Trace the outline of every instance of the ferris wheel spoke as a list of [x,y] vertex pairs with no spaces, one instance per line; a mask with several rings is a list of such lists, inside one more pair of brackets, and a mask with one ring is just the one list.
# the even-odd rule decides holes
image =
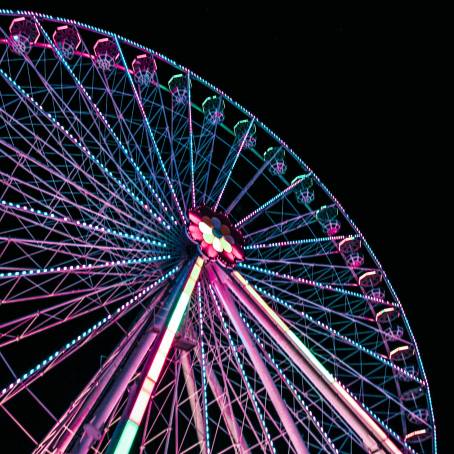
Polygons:
[[[393,402],[402,411],[406,411],[400,400],[397,396],[391,394],[371,381],[369,377],[373,377],[375,373],[380,372],[379,376],[383,374],[382,366],[394,368],[399,374],[405,374],[404,370],[391,362],[385,357],[370,349],[363,346],[357,342],[350,340],[347,336],[341,335],[335,330],[326,325],[309,318],[315,328],[310,329],[306,328],[306,333],[302,333],[296,324],[294,325],[288,318],[283,321],[288,324],[293,329],[296,334],[309,340],[310,342],[325,359],[328,364],[331,364],[332,368],[337,370],[337,375],[353,381],[361,381],[365,385],[369,386],[369,394],[373,389],[377,396],[389,402]],[[320,334],[321,329],[325,329],[327,342],[328,340],[331,345],[333,336],[340,340],[340,343],[353,346],[353,352],[349,355],[353,357],[356,350],[361,350],[369,355],[369,366],[371,367],[371,359],[375,366],[375,370],[369,370],[367,377],[363,375],[361,368],[361,364],[356,364],[354,358],[349,358],[348,354],[341,357],[335,355],[336,347],[327,348],[320,342],[315,339],[324,339]],[[413,379],[424,387],[424,382],[407,373],[407,377]],[[300,315],[306,316],[303,311]],[[317,336],[311,336],[315,332]],[[265,330],[266,335],[270,334]]]
[[[248,269],[263,274],[271,276],[275,279],[280,280],[302,284],[306,285],[330,292],[339,293],[350,296],[372,301],[377,301],[377,299],[373,297],[349,290],[342,288],[336,284],[331,285],[323,283],[300,277],[298,277],[288,274],[281,274],[277,272],[268,270],[269,269],[258,267],[253,267],[247,264],[239,263],[239,267]],[[379,302],[383,302],[389,304],[394,304],[382,300],[378,300]],[[395,307],[397,305],[394,303]]]
[[[165,138],[170,149],[166,163],[169,170],[171,179],[175,182],[177,188],[178,188],[183,207],[184,212],[187,212],[190,202],[190,196],[187,204],[186,200],[188,195],[191,195],[191,166],[193,163],[193,156],[191,156],[192,146],[189,142],[191,136],[192,120],[188,118],[190,113],[192,116],[192,108],[188,104],[190,96],[190,80],[188,75],[178,74],[173,77],[169,80],[169,87],[171,96],[170,107],[166,108],[164,101],[162,86],[159,83],[159,77],[157,73],[156,78],[162,114],[165,124]],[[176,79],[176,93],[171,89],[170,84]],[[170,109],[170,120],[167,113]]]
[[[293,268],[298,267],[307,268],[305,267],[314,268],[324,268],[333,270],[350,271],[342,278],[352,277],[351,272],[352,268],[351,266],[325,263],[309,262],[305,262],[298,259],[300,258],[304,258],[304,256],[299,257],[295,257],[294,259],[278,259],[256,258],[251,257],[246,261],[256,263],[261,263],[273,266],[276,265],[282,265],[278,268],[284,270],[289,266]],[[355,267],[355,272],[367,272],[375,270],[374,268],[366,267]],[[322,257],[322,254],[314,256],[317,257]],[[345,284],[345,280],[343,285],[350,285],[352,284],[346,283]],[[270,272],[272,269],[270,267]]]
[[315,211],[310,211],[312,212],[297,215],[287,219],[245,234],[243,238],[247,239],[249,243],[260,243],[264,241],[268,242],[273,239],[280,236],[284,236],[298,229],[302,229],[308,227],[316,222],[315,217]]
[[[195,180],[194,157],[194,133],[192,117],[193,110],[191,77],[189,71],[185,70],[181,74],[177,74],[168,81],[170,96],[170,107],[167,107],[165,102],[164,87],[159,81],[159,74],[156,72],[156,89],[158,96],[160,106],[163,134],[163,138],[168,144],[169,152],[165,161],[169,170],[172,179],[178,187],[184,210],[187,211],[192,202],[194,189],[194,198],[196,187],[192,184]],[[188,160],[190,165],[187,165]]]
[[[116,118],[111,119],[117,121],[109,126],[112,127],[118,124],[120,128],[122,135],[128,137],[128,143],[131,142],[130,152],[134,151],[139,154],[139,161],[145,165],[154,183],[153,187],[150,183],[144,176],[143,178],[145,185],[151,192],[157,203],[154,208],[159,210],[159,206],[163,211],[160,216],[168,216],[169,208],[172,204],[172,200],[168,200],[168,195],[163,191],[156,175],[156,170],[153,162],[142,151],[143,147],[148,150],[157,146],[157,142],[152,140],[151,146],[148,141],[143,144],[137,142],[136,136],[139,136],[139,127],[136,131],[132,131],[120,109],[117,104],[107,77],[96,68],[92,69],[97,73],[106,88],[106,92],[117,113]],[[129,73],[125,68],[124,73],[124,78],[127,79],[127,84],[133,87],[133,95],[130,102],[131,105],[138,105],[142,127],[145,128],[145,134],[148,138],[149,133],[147,126],[148,118],[144,117],[145,110],[138,92]],[[177,222],[174,217],[170,215],[170,223],[176,224]],[[118,48],[123,60],[123,54],[119,43],[117,42]],[[137,169],[139,168],[133,159],[130,163]],[[97,103],[102,103],[104,95],[102,94]],[[112,156],[112,161],[117,162]],[[143,176],[140,170],[139,173]]]
[[[15,217],[21,222],[21,228],[12,228],[2,231],[3,234],[10,235],[25,228],[28,232],[34,227],[38,227],[48,232],[52,232],[60,234],[65,238],[75,238],[69,231],[70,228],[77,228],[80,237],[79,241],[83,241],[83,232],[91,236],[91,244],[95,245],[104,240],[108,245],[117,247],[120,240],[125,243],[142,244],[166,248],[168,244],[138,235],[143,233],[137,230],[132,233],[122,231],[104,227],[103,225],[98,223],[92,224],[83,220],[75,220],[59,213],[52,212],[50,213],[41,209],[43,205],[41,201],[31,197],[29,199],[36,203],[35,207],[15,203],[2,199],[0,203],[2,211],[2,219],[5,214],[10,214],[14,213]],[[139,251],[148,251],[145,249],[136,249]],[[32,220],[30,216],[34,216]]]
[[[151,142],[152,148],[157,157],[160,167],[164,175],[167,184],[171,193],[171,197],[176,206],[177,210],[182,221],[184,226],[186,224],[186,220],[182,210],[180,206],[178,198],[169,176],[160,151],[157,144],[145,110],[131,75],[127,70],[126,75],[129,79],[132,90],[142,116],[145,128],[149,136]],[[116,42],[121,56],[124,62],[126,63],[122,52],[120,43],[117,37],[115,37]]]
[[190,74],[188,70],[187,77],[188,101],[188,110],[189,132],[190,161],[191,186],[191,197],[192,207],[194,208],[196,204],[195,189],[195,179],[194,172],[195,174],[194,153],[194,145],[193,128],[192,113],[191,90],[191,83]]
[[290,185],[289,185],[284,189],[244,217],[235,224],[235,227],[243,226],[265,211],[270,208],[279,201],[292,191],[306,179],[310,175],[304,175],[295,178]]
[[[398,453],[400,450],[358,403],[351,396],[350,392],[341,385],[334,378],[299,339],[289,327],[279,316],[260,296],[240,274],[236,272],[232,275],[240,287],[235,286],[231,287],[237,296],[252,310],[250,301],[254,301],[261,310],[254,310],[254,316],[275,339],[279,339],[280,344],[292,360],[300,367],[303,372],[328,399],[332,399],[331,402],[350,425],[353,430],[362,438],[364,444],[370,448],[384,445],[392,452]],[[290,345],[294,345],[300,357],[294,353]],[[243,291],[247,294],[250,300],[245,299]]]
[[[245,133],[240,139],[239,144],[236,140],[230,150],[226,160],[216,180],[212,189],[213,196],[218,193],[214,207],[214,210],[217,210],[221,200],[224,192],[230,179],[235,166],[238,159],[250,135],[252,128],[254,124],[254,120],[250,119]],[[223,183],[220,182],[226,173],[226,175]]]
[[265,364],[256,349],[253,341],[246,327],[239,314],[237,309],[227,295],[227,293],[223,286],[215,275],[213,270],[209,270],[210,274],[210,280],[214,288],[224,307],[242,340],[243,344],[255,366],[257,371],[273,405],[280,418],[283,425],[297,453],[304,453],[308,452],[306,446],[301,437],[300,433],[281,396]]
[[0,406],[3,410],[8,416],[8,417],[12,419],[15,423],[22,431],[32,442],[35,446],[38,445],[38,442],[30,433],[20,421],[13,415],[11,411],[8,410],[4,404],[0,404]]
[[[307,432],[313,433],[313,438],[310,442],[310,447],[318,448],[322,447],[326,450],[328,449],[333,452],[338,452],[336,447],[323,427],[323,424],[308,407],[301,396],[308,393],[299,388],[286,374],[286,369],[290,369],[287,361],[282,363],[280,368],[277,361],[269,352],[273,349],[271,344],[265,340],[265,336],[260,336],[260,331],[254,331],[243,313],[239,313],[250,332],[256,340],[256,344],[267,364],[274,374],[276,382],[280,382],[282,386],[287,388],[288,392],[292,395],[294,403],[289,406],[295,419],[301,424]],[[324,419],[328,419],[331,424],[335,423],[335,419],[325,412]],[[314,432],[319,434],[321,438],[316,440]],[[316,409],[320,411],[320,406]],[[328,425],[325,420],[325,425]]]
[[[310,323],[305,325],[307,332],[311,331],[319,335],[322,333],[327,337],[331,338],[335,337],[339,342],[349,346],[356,350],[360,350],[369,355],[371,359],[383,364],[394,369],[397,373],[406,377],[424,386],[425,382],[404,369],[391,362],[387,357],[373,349],[374,342],[370,340],[371,346],[365,345],[347,335],[342,333],[325,322],[321,322],[305,312],[297,309],[282,299],[254,287],[258,292],[263,294],[269,299],[278,304],[282,310],[279,314],[291,314],[298,320],[301,316]],[[347,320],[352,323],[356,330],[350,330],[356,339],[359,330],[367,329],[369,338],[381,336],[385,333],[379,327],[374,326],[370,323],[365,323],[352,317]],[[336,316],[345,316],[345,314],[332,311]]]
[[[185,387],[186,385],[193,416],[193,422],[195,426],[198,442],[200,447],[200,451],[204,454],[208,453],[209,441],[207,444],[206,426],[200,402],[200,398],[195,379],[193,370],[194,368],[188,352],[182,352],[181,357],[181,364],[184,377]],[[204,405],[204,414],[207,410],[205,404]]]
[[96,336],[112,326],[117,325],[123,316],[138,306],[142,304],[143,297],[155,289],[159,290],[168,277],[176,272],[174,268],[168,275],[156,281],[133,296],[111,314],[107,313],[108,314],[76,337],[62,345],[57,351],[37,364],[27,372],[19,377],[19,378],[2,389],[0,397],[0,404],[3,404],[28,387],[38,379],[41,379],[48,372],[96,337]]
[[[88,206],[76,202],[72,200],[67,196],[63,195],[63,191],[53,189],[52,185],[40,177],[34,177],[30,170],[27,171],[33,179],[31,184],[30,180],[25,180],[9,174],[5,172],[0,172],[6,187],[10,189],[16,188],[12,183],[18,186],[26,187],[31,191],[46,196],[51,200],[57,200],[67,205],[78,209],[79,211],[88,213],[95,217],[101,216],[101,211],[95,211]],[[117,221],[112,217],[105,217],[111,222],[118,222],[123,228],[130,226],[122,220],[130,218],[135,221],[136,219],[129,214],[119,208],[108,200],[104,200],[93,193],[89,193],[79,185],[71,183],[71,179],[57,171],[53,171],[36,159],[28,155],[24,159],[24,154],[11,144],[7,143],[0,139],[0,143],[5,147],[12,150],[18,157],[18,166],[22,159],[38,168],[41,168],[53,177],[59,178],[62,185],[67,185],[74,188],[76,193],[79,191],[81,195],[91,202],[98,199],[103,205],[104,209],[109,208],[123,221]],[[143,222],[136,221],[139,225],[143,225],[149,231],[151,226]],[[115,192],[110,192],[111,198],[116,198]],[[48,205],[43,205],[47,208],[51,209],[51,203]],[[14,161],[10,155],[9,160]],[[54,180],[52,184],[57,184]],[[151,231],[157,233],[152,228]],[[19,187],[16,191],[20,191]]]
[[[331,301],[329,305],[324,305],[316,302],[315,299],[310,299],[306,296],[297,296],[292,292],[283,288],[267,283],[266,286],[271,291],[268,291],[256,284],[255,289],[264,296],[273,300],[283,309],[289,310],[289,307],[301,309],[301,313],[307,313],[304,311],[309,311],[315,319],[321,323],[327,319],[334,318],[344,331],[349,329],[355,337],[357,332],[363,330],[366,332],[372,331],[378,333],[381,331],[375,326],[375,319],[364,315],[364,311],[358,310],[356,315],[354,311],[348,312],[344,311],[345,305],[343,302]],[[252,276],[245,274],[248,280],[263,284],[263,283]]]
[[[77,400],[77,405],[73,405],[63,416],[40,445],[41,450],[36,452],[47,452],[47,446],[53,446],[64,451],[69,445],[82,444],[88,447],[93,442],[94,432],[77,434],[85,419],[91,411],[96,410],[96,416],[92,421],[95,428],[103,428],[113,412],[117,408],[128,384],[135,375],[148,351],[153,344],[157,336],[157,332],[153,327],[162,324],[162,311],[166,312],[164,296],[167,291],[167,286],[153,296],[152,304],[147,304],[142,312],[142,314],[130,331],[130,335],[123,338],[118,347],[112,353],[98,372],[80,394]],[[178,271],[180,267],[175,267],[159,279],[156,283],[151,285],[150,289],[167,280]],[[123,373],[115,375],[119,364],[123,364]],[[120,312],[126,309],[126,304],[124,308],[120,307],[116,312]],[[107,396],[102,397],[105,392]]]
[[146,408],[150,401],[152,396],[152,392],[160,376],[176,334],[182,321],[184,315],[203,266],[204,260],[198,256],[193,264],[175,303],[165,328],[158,340],[157,346],[153,353],[148,359],[144,371],[140,387],[134,397],[133,404],[128,413],[128,418],[121,429],[120,436],[116,444],[115,450],[115,454],[128,453],[137,433],[139,426],[142,421]]
[[[57,417],[54,414],[33,391],[29,388],[27,388],[27,392],[38,404],[44,411],[53,421],[57,421]],[[12,376],[14,382],[16,382],[18,378],[18,377],[9,363],[4,356],[0,350],[0,356],[2,360],[6,365],[8,369]]]
[[[17,91],[23,97],[24,103],[27,103],[29,112],[36,117],[39,123],[46,127],[43,123],[40,116],[44,117],[46,121],[51,123],[52,127],[58,130],[60,134],[64,134],[72,146],[76,146],[97,165],[106,177],[108,179],[114,180],[116,185],[123,191],[127,192],[128,196],[137,203],[137,196],[124,183],[119,181],[105,165],[101,163],[94,153],[89,150],[89,147],[84,144],[85,138],[82,139],[78,134],[72,134],[52,115],[45,110],[36,100],[39,94],[38,90],[34,89],[34,99],[6,73],[0,69],[0,73],[9,84],[13,84],[13,89]],[[107,144],[101,145],[98,140],[86,127],[65,102],[45,80],[36,67],[30,63],[30,64],[43,82],[45,89],[44,96],[52,96],[53,105],[60,106],[60,111],[63,119],[65,119],[68,125],[72,125],[72,129],[76,132],[74,128],[78,125],[83,130],[90,135],[90,139],[100,147],[109,156],[121,175],[126,178],[139,193],[144,193],[137,185],[135,181],[129,177],[122,167],[117,165],[115,159],[113,159]],[[154,206],[148,198],[147,203],[141,202],[141,208],[147,208],[151,212],[149,205]],[[70,111],[72,115],[72,119],[67,118]],[[31,131],[31,136],[40,137],[35,135]],[[37,109],[39,115],[34,113]],[[159,216],[153,213],[155,218]],[[66,148],[62,147],[64,153]],[[70,154],[65,155],[71,158]],[[97,124],[95,120],[92,124]]]
[[[35,20],[45,38],[52,47],[60,62],[65,68],[74,81],[82,97],[89,108],[90,113],[94,112],[96,117],[107,129],[114,140],[132,165],[140,179],[143,180],[147,187],[151,187],[149,182],[138,165],[134,160],[131,153],[120,140],[120,139],[112,129],[105,115],[100,110],[96,103],[95,103],[85,87],[68,64],[61,55],[60,51],[57,49],[47,33],[43,28],[35,15]],[[132,85],[131,86],[136,96],[137,92],[131,78]],[[154,173],[152,169],[148,168],[150,175],[154,178]],[[144,159],[144,165],[148,167],[149,163]],[[156,188],[160,188],[155,179]],[[126,71],[126,75],[130,77],[130,73]],[[159,150],[156,149],[159,158]],[[139,107],[143,107],[140,103]],[[144,114],[144,113],[141,109],[141,113]],[[144,122],[147,126],[147,121]],[[166,174],[164,167],[164,173]]]
[[[339,235],[335,236],[316,238],[309,238],[298,240],[283,241],[279,242],[267,243],[249,244],[244,247],[245,250],[265,249],[274,248],[292,247],[303,245],[309,245],[321,243],[331,243],[334,241],[339,241],[348,238],[354,239],[360,237],[357,235]],[[298,252],[297,256],[301,255]],[[305,256],[305,254],[302,255]]]
[[[32,265],[37,266],[39,262],[33,257],[40,256],[46,251],[55,255],[60,254],[71,260],[81,260],[90,256],[100,258],[122,260],[126,258],[138,258],[154,254],[163,254],[168,244],[153,240],[143,242],[148,246],[139,248],[134,244],[123,244],[118,241],[118,236],[114,242],[112,237],[92,234],[87,239],[75,237],[65,229],[54,228],[50,225],[41,224],[21,214],[16,218],[21,224],[16,228],[0,232],[0,245],[4,244],[4,252],[8,250],[20,251],[32,260]],[[42,232],[41,239],[18,238],[11,236],[26,229],[28,234],[34,231],[37,237],[38,230]],[[51,241],[46,239],[50,234],[54,237],[59,236],[59,241]],[[54,222],[53,227],[67,227],[58,224],[58,217],[56,226]],[[1,216],[6,223],[8,216]],[[5,259],[3,266],[9,262]],[[92,229],[97,233],[97,229]]]
[[[56,241],[43,240],[0,236],[0,243],[7,243],[20,246],[23,251],[25,246],[30,246],[39,251],[57,252],[74,258],[81,259],[85,256],[84,249],[98,250],[102,252],[110,252],[114,258],[123,259],[125,253],[141,253],[152,252],[125,246],[116,245],[114,251],[110,245],[93,244],[82,239],[75,240],[69,236],[66,237],[72,240],[72,242],[63,243]],[[72,251],[73,248],[77,248],[81,252]]]
[[[208,204],[207,197],[208,185],[211,171],[214,166],[212,159],[219,125],[223,122],[224,101],[222,96],[212,98],[216,107],[213,111],[214,116],[210,116],[209,112],[204,115],[203,123],[200,129],[199,138],[195,152],[195,164],[196,168],[195,175],[195,185],[196,191],[200,193],[201,201],[202,204]],[[208,97],[204,102],[211,101]]]
[[[241,343],[232,337],[233,332],[228,326],[213,288],[209,285],[209,295],[205,300],[210,303],[210,308],[214,307],[216,311],[209,311],[212,336],[224,341],[220,343],[212,342],[208,352],[212,358],[209,377],[211,389],[218,388],[212,392],[217,396],[216,401],[221,407],[223,417],[232,440],[241,447],[241,452],[248,452],[255,449],[274,452],[273,438],[280,438],[282,434],[271,437],[264,416],[268,411],[265,404],[259,399],[257,392],[262,386],[247,374],[243,366],[245,361],[244,355],[239,353],[242,348]],[[261,430],[260,434],[256,432],[257,423]]]
[[[226,402],[223,415],[225,421],[231,416],[234,421],[227,424],[230,435],[235,440],[242,439],[242,449],[248,451],[256,448],[266,452],[265,446],[272,453],[275,449],[265,421],[262,414],[262,410],[253,387],[244,370],[238,351],[241,344],[234,343],[231,333],[225,320],[214,289],[210,284],[209,288],[211,301],[217,312],[218,319],[217,323],[212,319],[212,325],[218,325],[218,337],[226,337],[227,348],[214,343],[211,349],[213,356],[211,373],[213,382],[210,386],[219,387],[217,378],[214,372],[216,364],[223,386],[216,392],[224,397],[222,402]],[[233,405],[239,406],[241,414],[233,413]],[[246,440],[246,434],[254,437],[255,443]],[[258,423],[262,433],[256,433],[254,429]],[[239,378],[232,379],[235,372]],[[238,425],[241,420],[241,426]]]
[[258,178],[262,175],[269,165],[269,161],[264,161],[262,165],[258,168],[254,175],[250,178],[248,182],[241,190],[235,198],[226,209],[227,214],[231,213],[234,208],[235,208],[242,198],[246,195]]
[[130,268],[139,265],[160,261],[165,261],[171,258],[170,254],[160,256],[151,256],[142,258],[118,260],[114,261],[105,261],[99,258],[94,260],[90,263],[80,264],[76,262],[72,264],[64,263],[44,268],[25,269],[21,268],[14,268],[10,267],[0,268],[0,279],[4,280],[8,280],[11,278],[19,278],[30,277],[30,275],[64,275],[83,272],[85,270],[90,270],[96,273],[100,270],[102,274],[105,268],[112,268],[123,267]]
[[[50,329],[58,327],[71,322],[79,318],[100,310],[104,310],[108,311],[110,306],[121,302],[130,295],[130,286],[138,283],[136,279],[125,279],[127,280],[102,288],[97,288],[91,292],[87,292],[80,296],[51,306],[47,306],[32,313],[21,316],[13,320],[5,322],[0,325],[0,349],[12,343],[17,343],[30,337],[41,333],[48,334]],[[115,295],[115,292],[125,286],[126,294]],[[144,288],[146,283],[142,282],[141,290]],[[103,298],[104,302],[99,302],[99,298]]]
[[[292,278],[308,279],[319,284],[334,286],[345,289],[359,290],[360,286],[358,283],[357,275],[352,272],[354,267],[329,263],[325,263],[309,262],[297,260],[287,260],[249,258],[244,264],[252,268],[257,264],[266,265],[267,273],[271,275],[276,272],[278,276],[286,276],[288,271],[292,272]],[[361,273],[375,272],[376,268],[355,267],[354,272]]]

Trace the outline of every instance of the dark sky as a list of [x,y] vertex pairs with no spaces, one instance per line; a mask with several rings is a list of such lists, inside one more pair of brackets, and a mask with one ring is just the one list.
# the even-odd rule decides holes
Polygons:
[[450,229],[446,211],[440,211],[439,150],[434,148],[432,133],[428,126],[432,117],[434,81],[431,37],[434,25],[425,11],[366,10],[360,11],[338,5],[335,10],[326,5],[317,11],[303,9],[299,11],[281,2],[271,2],[272,6],[256,8],[225,2],[198,3],[188,1],[185,7],[175,2],[139,2],[136,8],[130,0],[120,7],[111,2],[95,7],[82,7],[80,2],[41,2],[3,1],[1,6],[32,8],[41,12],[69,17],[119,33],[165,54],[191,69],[220,88],[257,116],[288,143],[324,181],[363,232],[382,263],[404,306],[420,348],[433,395],[436,420],[440,430],[447,419],[446,403],[442,403],[444,388],[442,382],[447,352],[447,321],[442,321],[446,306],[452,303],[452,295],[447,291],[444,296],[439,286],[446,285],[441,274],[440,253]]

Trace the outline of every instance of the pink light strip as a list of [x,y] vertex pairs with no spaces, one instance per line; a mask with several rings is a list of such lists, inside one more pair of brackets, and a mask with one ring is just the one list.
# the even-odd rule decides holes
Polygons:
[[295,345],[301,354],[312,366],[317,371],[319,375],[339,397],[344,403],[363,423],[386,448],[388,452],[395,454],[401,453],[397,446],[392,442],[386,434],[379,426],[366,412],[361,406],[339,382],[335,378],[317,359],[312,353],[301,341],[278,314],[273,310],[238,271],[234,271],[232,274],[234,278],[247,293],[262,309],[273,321],[290,341]]
[[152,397],[152,393],[162,371],[164,364],[182,320],[204,263],[203,257],[198,257],[191,271],[174,309],[150,367],[140,389],[139,393],[129,415],[128,420],[122,432],[115,450],[113,454],[127,454],[130,450],[146,409]]

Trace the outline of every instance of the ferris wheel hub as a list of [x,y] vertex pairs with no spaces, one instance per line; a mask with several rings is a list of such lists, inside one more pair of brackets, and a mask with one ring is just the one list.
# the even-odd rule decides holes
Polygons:
[[241,233],[234,225],[225,213],[216,211],[206,205],[191,209],[188,214],[190,222],[188,229],[188,235],[191,241],[198,245],[199,250],[204,256],[210,260],[215,260],[227,267],[233,267],[236,263],[244,260],[243,237]]

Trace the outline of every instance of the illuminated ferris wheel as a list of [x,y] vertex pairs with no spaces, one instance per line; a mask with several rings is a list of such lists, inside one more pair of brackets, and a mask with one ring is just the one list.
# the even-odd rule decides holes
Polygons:
[[34,13],[0,10],[0,405],[2,436],[35,453],[131,453],[359,452],[388,453],[436,451],[435,427],[428,385],[415,340],[399,300],[366,240],[335,198],[301,158],[259,120],[214,86],[162,55],[115,34],[73,21]]

